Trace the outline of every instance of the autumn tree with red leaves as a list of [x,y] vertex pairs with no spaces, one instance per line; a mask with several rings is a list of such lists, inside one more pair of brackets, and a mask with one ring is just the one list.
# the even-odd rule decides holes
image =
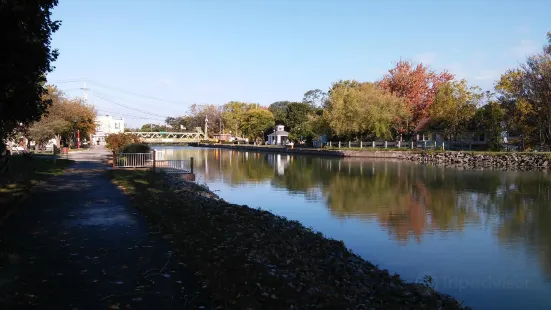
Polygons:
[[404,98],[411,112],[410,117],[401,120],[401,132],[405,134],[412,133],[419,122],[424,118],[429,116],[429,111],[439,87],[445,83],[454,79],[454,75],[446,71],[438,73],[430,69],[429,67],[422,64],[415,64],[408,61],[400,60],[393,69],[388,72],[379,83],[382,88],[399,97]]

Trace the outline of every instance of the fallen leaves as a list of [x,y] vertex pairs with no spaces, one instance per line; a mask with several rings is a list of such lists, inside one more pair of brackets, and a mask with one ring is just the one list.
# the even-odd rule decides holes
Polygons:
[[[225,308],[264,308],[301,309],[318,307],[339,309],[350,308],[390,308],[395,309],[415,307],[421,309],[464,309],[459,303],[450,297],[432,291],[421,290],[418,285],[404,283],[399,277],[380,269],[350,252],[341,241],[328,239],[295,221],[276,216],[268,212],[230,204],[222,200],[202,186],[154,173],[148,175],[148,186],[134,182],[129,178],[117,178],[118,171],[112,171],[114,182],[124,182],[124,187],[135,193],[134,203],[154,226],[154,234],[161,234],[163,239],[173,241],[180,260],[185,262],[193,270],[201,288],[208,288],[216,302]],[[163,272],[171,258],[170,253],[167,262],[159,272],[146,271],[145,277],[160,274],[167,279],[171,274]]]

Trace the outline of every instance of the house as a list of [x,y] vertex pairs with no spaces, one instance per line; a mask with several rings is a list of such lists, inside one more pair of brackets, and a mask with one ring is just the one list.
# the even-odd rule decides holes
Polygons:
[[288,135],[289,137],[289,133],[284,130],[284,126],[282,125],[276,125],[273,133],[269,134],[268,137],[268,144],[271,145],[283,145],[287,144],[289,140]]
[[[420,141],[443,142],[447,140],[444,134],[444,131],[441,126],[433,121],[429,116],[420,120],[414,131],[415,131],[415,140]],[[465,146],[479,148],[487,147],[489,142],[489,136],[486,132],[479,130],[471,125],[465,132],[456,137],[455,141],[451,141],[451,146]]]
[[104,116],[97,116],[95,121],[96,129],[95,133],[91,135],[91,141],[101,144],[105,144],[105,139],[109,134],[118,133],[124,133],[124,118],[116,118],[109,115]]

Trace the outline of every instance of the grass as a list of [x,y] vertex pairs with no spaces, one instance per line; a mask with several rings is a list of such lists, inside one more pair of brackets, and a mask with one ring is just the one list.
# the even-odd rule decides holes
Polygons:
[[56,159],[52,156],[51,158],[37,158],[13,155],[10,159],[9,168],[0,177],[0,216],[9,212],[10,207],[14,207],[29,194],[29,190],[37,184],[44,181],[53,176],[62,174],[65,168],[72,163],[72,161],[63,159]]
[[155,233],[159,233],[172,244],[175,255],[190,268],[202,287],[210,292],[212,303],[224,309],[349,309],[353,308],[408,309],[461,309],[456,300],[438,297],[431,288],[404,283],[399,276],[391,274],[358,257],[346,248],[343,242],[329,239],[295,221],[291,221],[262,210],[231,204],[217,198],[206,188],[194,183],[169,183],[164,175],[148,171],[111,170],[105,173],[130,197],[133,204],[147,219]]

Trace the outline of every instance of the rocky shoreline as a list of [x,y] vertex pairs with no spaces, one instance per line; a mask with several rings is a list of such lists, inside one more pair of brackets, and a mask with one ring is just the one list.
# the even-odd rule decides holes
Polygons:
[[[142,171],[111,171],[111,177],[115,183],[125,188],[137,208],[164,234],[170,235],[180,259],[194,269],[203,287],[210,291],[214,302],[224,308],[257,309],[469,309],[450,296],[436,292],[430,286],[430,282],[423,284],[406,283],[399,277],[364,260],[347,249],[343,242],[326,238],[321,234],[305,227],[296,221],[291,221],[266,211],[228,203],[203,186],[180,179],[177,175],[165,175]],[[132,177],[119,178],[116,174],[135,173]]]
[[426,152],[416,153],[413,152],[409,153],[403,153],[400,158],[404,160],[425,164],[431,164],[457,168],[476,169],[485,168],[489,169],[510,170],[548,170],[551,166],[551,158],[549,154],[515,153],[503,153],[447,152]]

